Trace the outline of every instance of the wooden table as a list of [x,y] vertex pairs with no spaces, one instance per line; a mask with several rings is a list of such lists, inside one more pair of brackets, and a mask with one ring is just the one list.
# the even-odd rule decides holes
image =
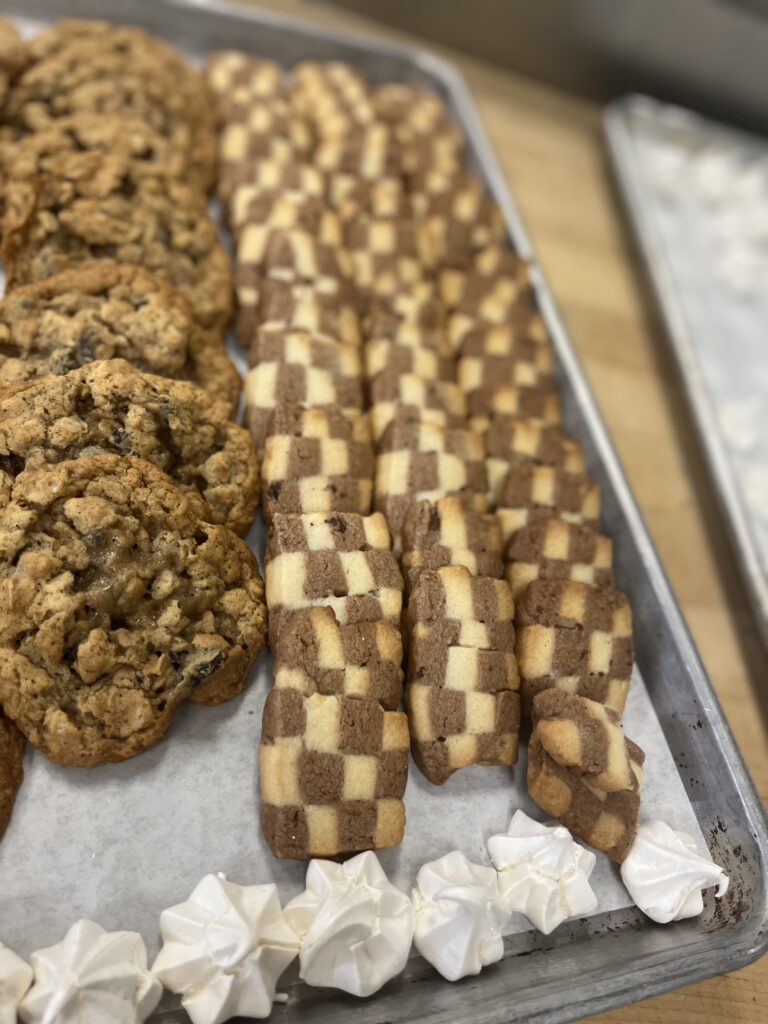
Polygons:
[[[509,180],[542,265],[548,277],[615,444],[713,684],[763,800],[768,802],[768,746],[765,723],[768,712],[768,656],[761,646],[706,473],[675,374],[610,175],[601,134],[600,107],[451,51],[441,50],[464,73]],[[596,1018],[604,1024],[720,1024],[756,1024],[768,1016],[768,957],[748,968]],[[408,38],[338,10],[304,0],[272,0],[262,5],[332,25],[361,28],[394,38]]]

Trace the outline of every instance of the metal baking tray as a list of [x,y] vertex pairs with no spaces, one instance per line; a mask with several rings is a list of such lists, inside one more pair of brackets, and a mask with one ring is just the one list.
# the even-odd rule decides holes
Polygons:
[[[765,356],[765,325],[768,314],[768,290],[764,283],[752,293],[742,290],[748,286],[749,262],[733,284],[718,266],[733,252],[738,258],[740,239],[718,238],[711,228],[728,224],[740,181],[768,160],[768,140],[746,134],[711,121],[689,111],[638,95],[617,100],[606,112],[604,127],[615,171],[665,323],[666,330],[707,462],[731,535],[764,640],[768,646],[768,521],[765,517],[765,491],[768,486],[768,446],[764,426],[768,408],[768,361]],[[715,172],[720,193],[715,206],[707,199],[706,178],[697,186],[698,179]],[[668,172],[686,183],[685,194],[665,184]]]
[[[537,266],[526,232],[463,81],[450,65],[423,50],[384,43],[373,37],[335,32],[249,8],[188,0],[135,0],[129,5],[106,5],[100,0],[6,0],[3,12],[25,18],[102,17],[106,14],[144,26],[194,56],[215,48],[232,47],[275,59],[288,66],[304,58],[344,60],[359,68],[371,81],[402,81],[436,90],[466,134],[471,163],[505,213],[511,239],[521,254],[532,260],[536,293],[557,350],[566,427],[585,445],[591,472],[603,491],[605,529],[614,539],[617,585],[629,594],[634,614],[637,657],[667,741],[712,854],[732,878],[728,895],[716,905],[709,893],[701,918],[664,927],[654,925],[634,908],[570,922],[548,937],[530,931],[505,939],[505,958],[479,975],[451,986],[419,957],[411,958],[405,972],[370,1000],[360,1001],[333,990],[311,989],[298,982],[280,985],[288,990],[288,1003],[274,1008],[272,1019],[280,1024],[309,1020],[322,1024],[398,1024],[419,1019],[424,1024],[497,1024],[510,1021],[563,1022],[614,1008],[719,973],[735,970],[760,956],[768,947],[768,822],[682,618],[544,278]],[[182,1010],[158,1013],[153,1020],[183,1024],[187,1019]]]

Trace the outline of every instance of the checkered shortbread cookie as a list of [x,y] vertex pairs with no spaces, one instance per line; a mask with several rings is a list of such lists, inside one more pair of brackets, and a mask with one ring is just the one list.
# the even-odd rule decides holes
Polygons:
[[296,689],[307,697],[314,693],[377,700],[386,710],[397,710],[402,697],[402,640],[399,628],[386,620],[340,625],[333,610],[326,606],[316,606],[290,613],[275,649],[275,687],[279,689]]
[[625,705],[634,659],[631,610],[625,596],[614,588],[589,585],[569,580],[537,579],[529,585],[517,603],[516,614],[516,647],[524,700],[527,707],[539,692],[552,688],[579,695],[609,706],[622,713]]
[[[398,349],[406,348],[432,352],[445,362],[441,365],[450,364],[453,369],[451,377],[446,379],[455,380],[455,361],[444,329],[440,327],[424,327],[414,323],[401,322],[392,328],[389,332],[382,335],[376,333],[368,334],[366,341],[366,346],[387,345]],[[374,377],[375,373],[368,373],[368,377]],[[381,372],[377,367],[376,373]]]
[[466,396],[467,412],[470,428],[482,432],[488,431],[494,419],[499,417],[523,419],[549,426],[560,425],[562,417],[559,396],[554,391],[547,389],[510,386],[502,387],[494,386],[484,390],[476,390]]
[[245,348],[249,346],[255,330],[262,327],[286,330],[303,330],[330,338],[347,345],[358,346],[362,343],[354,290],[346,280],[326,277],[307,282],[287,282],[266,277],[260,284],[257,306],[240,308],[236,327],[239,339]]
[[405,624],[410,644],[428,642],[447,647],[457,646],[513,653],[515,648],[514,609],[511,591],[504,580],[473,576],[465,566],[454,565],[422,572],[411,594],[405,615]]
[[466,392],[512,386],[535,388],[552,388],[554,384],[554,352],[549,344],[531,340],[519,334],[513,326],[477,328],[467,335],[460,349],[457,367],[457,379]]
[[539,422],[518,417],[501,415],[493,417],[485,434],[486,462],[492,503],[496,505],[499,501],[511,463],[527,462],[556,466],[570,474],[584,474],[587,468],[584,451],[579,443],[567,437],[559,426],[545,425]]
[[368,302],[371,296],[386,297],[396,295],[427,277],[435,261],[430,238],[423,225],[411,219],[376,219],[361,217],[348,224],[344,235],[345,243],[351,259],[354,284],[363,302]]
[[360,354],[357,349],[298,330],[261,329],[255,336],[250,353],[251,368],[245,380],[246,422],[253,436],[258,452],[262,452],[269,417],[273,408],[279,403],[298,403],[313,407],[334,409],[353,413],[363,409],[363,397]]
[[307,160],[313,144],[312,134],[307,123],[296,115],[287,101],[274,98],[252,101],[247,112],[241,117],[226,124],[220,133],[218,147],[219,162],[218,193],[226,203],[236,187],[251,183],[252,170],[263,160],[286,164]]
[[262,829],[274,855],[299,859],[330,856],[397,845],[403,837],[405,815],[402,799],[407,781],[409,732],[406,716],[401,712],[383,710],[377,701],[315,694],[307,697],[292,689],[275,689],[268,695],[264,711],[259,755]]
[[419,139],[427,140],[436,136],[451,137],[459,154],[464,146],[463,134],[451,120],[443,102],[435,93],[418,89],[399,83],[386,83],[373,90],[372,101],[376,117],[380,120],[391,125],[405,144],[410,144]]
[[334,208],[343,224],[348,224],[361,217],[369,217],[375,219],[400,219],[410,215],[410,202],[402,179],[397,175],[370,180],[351,173],[336,171],[324,175],[327,182],[326,196],[330,205]]
[[[409,374],[425,380],[442,380],[456,382],[456,368],[454,360],[441,354],[435,346],[442,336],[437,332],[430,332],[436,335],[435,339],[427,338],[428,345],[399,344],[387,339],[372,340],[366,343],[364,357],[366,376],[370,381],[380,373],[387,373],[395,375]],[[422,336],[429,333],[421,331]]]
[[419,501],[411,504],[404,518],[402,568],[407,591],[412,590],[423,570],[458,564],[466,566],[474,575],[499,578],[503,575],[502,537],[499,523],[495,516],[469,509],[459,496],[452,495],[433,501]]
[[456,382],[424,379],[413,374],[402,374],[382,372],[369,381],[368,388],[372,432],[374,440],[377,444],[400,410],[406,409],[418,413],[423,422],[447,428],[462,429],[466,424],[466,403],[464,394]]
[[326,174],[348,174],[363,180],[374,181],[403,176],[403,149],[391,127],[376,121],[350,134],[338,135],[321,140],[313,155],[313,163]]
[[439,265],[443,267],[470,268],[478,252],[493,243],[503,241],[506,231],[501,210],[487,195],[479,180],[464,174],[457,176],[429,170],[412,183],[411,197],[414,216],[423,221],[429,232]]
[[364,128],[375,121],[375,113],[367,84],[350,66],[340,62],[324,62],[304,61],[293,69],[291,94],[297,109],[313,123],[320,138],[330,138],[346,135]]
[[548,755],[560,765],[568,768],[601,791],[612,792],[636,788],[636,780],[631,768],[619,715],[614,709],[591,700],[550,688],[538,694],[533,701],[532,714],[537,736]]
[[366,515],[370,512],[373,487],[374,458],[368,421],[366,414],[346,415],[336,409],[308,408],[298,405],[277,404],[268,422],[261,473],[262,485],[262,508],[266,521],[270,522],[275,513],[297,513],[343,511]]
[[[466,686],[461,689],[410,684],[406,689],[406,703],[414,758],[427,779],[434,784],[441,785],[457,770],[472,765],[512,765],[517,761],[520,717],[519,693],[509,690],[498,692],[481,692]],[[473,660],[487,653],[454,647]],[[464,680],[468,685],[472,676]]]
[[553,517],[517,531],[507,547],[506,556],[507,561],[506,576],[516,602],[530,583],[537,579],[568,579],[587,584],[609,586],[613,585],[612,566],[612,541],[588,526],[569,523]]
[[287,196],[299,200],[310,197],[323,199],[326,195],[328,185],[325,176],[312,165],[295,160],[287,161],[264,159],[251,166],[247,182],[235,186],[225,205],[227,223],[236,238],[242,226],[247,223],[250,211],[258,208],[257,200],[262,204],[267,197]]
[[[447,318],[445,306],[440,299],[433,282],[429,280],[422,280],[413,286],[394,295],[373,297],[363,319],[364,334],[366,338],[391,338],[404,326],[447,332]],[[445,342],[448,352],[452,352],[445,332]]]
[[544,519],[558,517],[570,522],[581,523],[598,528],[600,513],[600,495],[599,488],[586,473],[568,473],[559,467],[533,464],[529,461],[510,464],[501,492],[496,513],[500,521],[505,541],[509,541],[519,529]]
[[518,261],[514,269],[509,271],[492,269],[487,272],[476,267],[463,275],[449,276],[449,271],[442,274],[440,280],[441,296],[450,312],[449,333],[454,350],[458,351],[467,334],[481,324],[492,325],[502,325],[517,321],[528,322],[533,311],[531,290],[526,261]]
[[281,98],[285,93],[282,70],[277,63],[252,57],[240,51],[230,50],[211,52],[206,63],[206,81],[213,98],[218,124],[225,124],[244,117],[253,102]]
[[605,853],[614,861],[620,862],[625,859],[635,837],[640,803],[640,789],[645,756],[642,750],[630,740],[625,740],[627,752],[636,781],[635,788],[606,793],[569,769],[560,765],[548,755],[534,729],[528,747],[528,787],[530,795],[545,812],[555,817],[577,837]]
[[408,508],[413,502],[425,499],[434,500],[449,494],[458,494],[469,507],[479,511],[487,510],[487,480],[482,439],[466,430],[446,428],[418,420],[418,415],[400,408],[380,440],[376,461],[374,489],[374,507],[387,515],[396,549],[399,549],[402,528]]
[[516,254],[508,244],[496,243],[474,253],[470,264],[465,267],[455,266],[442,266],[439,275],[439,286],[442,299],[450,311],[455,311],[466,298],[467,303],[464,309],[468,319],[480,320],[473,313],[473,306],[492,289],[492,282],[500,277],[515,282],[521,296],[531,297],[528,263]]
[[275,514],[267,537],[265,583],[269,620],[270,645],[273,650],[287,613],[300,608],[323,604],[333,608],[340,623],[377,621],[383,619],[399,624],[402,605],[403,580],[396,559],[391,549],[390,533],[384,516],[376,513],[366,517],[350,513]]

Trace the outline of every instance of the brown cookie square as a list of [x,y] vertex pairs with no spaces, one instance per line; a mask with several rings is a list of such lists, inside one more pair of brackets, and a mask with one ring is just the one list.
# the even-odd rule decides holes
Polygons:
[[626,596],[610,587],[598,587],[568,580],[538,579],[529,585],[518,602],[515,617],[517,638],[516,647],[525,704],[529,707],[536,694],[551,687],[608,705],[621,714],[624,708],[634,660],[631,611]]

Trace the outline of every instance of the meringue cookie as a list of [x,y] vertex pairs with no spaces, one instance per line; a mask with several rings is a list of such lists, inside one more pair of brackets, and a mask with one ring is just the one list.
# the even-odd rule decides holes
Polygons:
[[489,838],[488,846],[491,858],[499,874],[499,888],[508,910],[523,913],[539,931],[548,935],[567,918],[588,913],[596,909],[598,901],[588,881],[596,862],[595,855],[575,842],[567,829],[559,824],[553,827],[541,824],[519,810],[513,816],[507,834]]
[[716,897],[721,898],[728,889],[729,880],[722,869],[711,860],[699,854],[693,838],[688,834],[674,830],[662,821],[655,820],[640,825],[634,842],[620,869],[623,882],[635,903],[651,919],[662,924],[697,916],[703,912],[702,890],[717,884]]
[[272,884],[241,886],[228,881],[224,874],[206,875],[195,888],[187,901],[164,910],[159,921],[164,944],[151,969],[167,989],[181,994],[181,1002],[194,1024],[217,1024],[239,1015],[254,1018],[264,1018],[270,1016],[279,978],[298,953],[299,940],[282,913],[276,886]]
[[411,902],[406,895],[389,882],[375,855],[369,851],[356,856],[340,865],[326,860],[312,860],[308,867],[305,892],[286,905],[285,913],[289,922],[302,939],[300,955],[300,976],[307,984],[334,987],[357,996],[369,996],[404,969],[411,948],[414,924]]
[[162,987],[147,969],[146,947],[140,935],[129,931],[107,932],[91,920],[79,920],[70,929],[61,943],[32,953],[31,962],[34,973],[34,983],[20,1004],[19,1015],[28,1024],[102,1024],[106,1020],[112,1024],[141,1024],[155,1009],[161,997]]
[[22,959],[0,942],[0,1024],[16,1024],[17,1018],[18,1005],[32,983],[33,975],[32,968]]
[[455,851],[420,867],[412,897],[415,911],[415,926],[414,943],[419,952],[450,982],[466,976],[479,974],[483,967],[502,959],[504,951],[502,931],[510,916],[500,896],[497,874],[494,869],[470,862],[462,852]]

